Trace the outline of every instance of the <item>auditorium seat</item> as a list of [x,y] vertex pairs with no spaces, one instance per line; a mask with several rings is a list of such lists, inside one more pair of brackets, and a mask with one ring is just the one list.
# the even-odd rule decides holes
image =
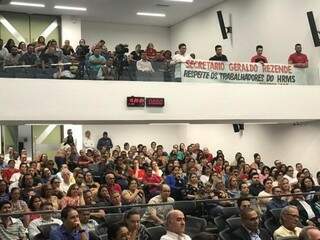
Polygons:
[[264,225],[266,229],[267,229],[270,234],[272,234],[276,229],[280,227],[280,225],[279,221],[277,221],[272,217],[270,218],[269,218],[264,221]]
[[207,222],[204,218],[200,218],[188,215],[186,217],[186,233],[192,237],[193,235],[197,234],[206,230]]
[[271,214],[275,220],[279,221],[280,217],[280,214],[282,209],[280,208],[275,208],[277,209],[272,209],[270,210]]
[[166,234],[166,229],[162,226],[157,226],[153,227],[147,228],[147,230],[151,237],[151,240],[160,240],[161,237]]
[[230,218],[226,220],[227,223],[231,231],[232,230],[239,228],[241,225],[241,221],[240,217],[236,217],[234,218]]
[[196,211],[196,206],[195,202],[191,201],[180,201],[182,202],[176,201],[174,204],[173,208],[181,211],[186,215],[194,215],[195,209]]
[[224,219],[227,219],[233,216],[234,216],[238,215],[240,211],[238,207],[224,207],[222,210],[222,212]]
[[214,222],[219,232],[220,232],[226,229],[227,225],[226,220],[225,221],[224,216],[218,216],[214,218]]
[[39,236],[38,234],[37,237],[39,239],[44,239],[42,240],[49,239],[50,234],[51,230],[55,229],[55,228],[59,227],[59,224],[55,223],[53,224],[47,224],[38,226],[38,228],[40,232]]
[[219,233],[219,239],[222,240],[233,240],[231,235],[229,231],[229,229],[226,229],[220,232]]
[[109,225],[116,222],[121,222],[125,219],[124,218],[125,213],[107,213],[105,216],[105,222],[108,226]]

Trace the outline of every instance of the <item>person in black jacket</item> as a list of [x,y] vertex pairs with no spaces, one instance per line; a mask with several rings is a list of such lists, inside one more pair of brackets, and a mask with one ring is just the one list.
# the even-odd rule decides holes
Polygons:
[[264,190],[264,186],[261,183],[259,179],[259,174],[255,172],[250,175],[250,178],[252,182],[249,188],[249,193],[254,196],[258,196],[260,192]]
[[227,56],[222,54],[222,46],[220,45],[216,45],[215,48],[216,55],[215,55],[208,60],[213,61],[223,61],[227,62],[228,61]]
[[103,137],[99,139],[97,146],[97,149],[101,151],[102,148],[105,147],[108,149],[106,150],[111,150],[109,149],[113,148],[113,144],[111,138],[108,137],[108,133],[106,132],[104,132],[103,135]]
[[293,200],[288,203],[297,207],[299,211],[300,219],[301,223],[305,226],[311,225],[312,226],[314,225],[319,226],[319,223],[316,214],[313,209],[311,205],[307,202],[306,202],[301,190],[299,187],[294,187],[291,191],[291,193],[297,194],[301,193],[301,195],[297,195],[293,196]]
[[264,229],[259,227],[260,222],[260,218],[258,214],[254,209],[250,208],[246,208],[241,211],[240,215],[241,221],[241,226],[233,231],[232,233],[231,231],[231,239],[244,240],[260,239],[263,240],[270,240],[272,239],[268,232]]

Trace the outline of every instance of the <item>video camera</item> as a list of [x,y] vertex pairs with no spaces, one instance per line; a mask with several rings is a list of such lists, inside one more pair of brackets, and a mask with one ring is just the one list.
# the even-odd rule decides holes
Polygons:
[[128,65],[128,62],[127,57],[125,54],[129,52],[128,45],[126,44],[118,44],[115,48],[115,54],[114,63],[116,75],[116,79],[118,79],[119,80],[123,73],[123,72]]
[[115,51],[116,55],[126,55],[124,54],[129,52],[128,45],[129,44],[119,44],[115,47]]

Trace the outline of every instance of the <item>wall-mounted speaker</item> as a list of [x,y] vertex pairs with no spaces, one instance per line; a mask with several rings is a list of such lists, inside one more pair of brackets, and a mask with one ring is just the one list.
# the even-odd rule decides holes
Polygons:
[[221,32],[223,39],[228,39],[227,30],[226,25],[225,27],[224,19],[222,13],[222,11],[217,11],[217,14],[220,27],[221,31]]
[[319,47],[320,45],[320,41],[319,34],[316,24],[314,16],[312,11],[308,11],[310,12],[307,12],[307,15],[310,28],[314,43],[315,47]]
[[244,129],[244,124],[233,124],[233,129],[235,133],[237,133],[241,131],[239,130],[243,131]]

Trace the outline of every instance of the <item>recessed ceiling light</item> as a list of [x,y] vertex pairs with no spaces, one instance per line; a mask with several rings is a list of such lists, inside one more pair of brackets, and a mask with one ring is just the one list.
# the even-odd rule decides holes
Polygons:
[[174,2],[183,2],[192,3],[195,1],[193,0],[169,0],[167,1]]
[[166,15],[161,13],[155,13],[141,12],[137,12],[137,15],[141,16],[145,16],[158,17],[166,17]]
[[37,3],[21,2],[12,1],[11,0],[10,5],[22,6],[33,7],[45,7],[45,5],[43,4]]
[[83,7],[79,7],[65,6],[57,5],[53,7],[56,9],[70,10],[79,11],[87,11],[87,8]]

